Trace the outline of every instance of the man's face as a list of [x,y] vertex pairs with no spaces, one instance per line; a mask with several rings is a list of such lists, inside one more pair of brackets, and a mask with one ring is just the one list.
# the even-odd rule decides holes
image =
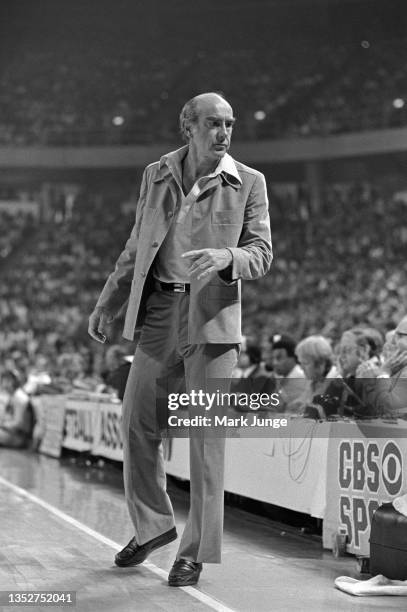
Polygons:
[[226,101],[217,96],[202,97],[198,102],[198,121],[190,126],[190,137],[189,144],[190,148],[195,154],[199,162],[210,161],[217,162],[224,156],[230,147],[232,134],[233,125],[235,121],[232,109]]
[[289,356],[286,349],[282,348],[277,348],[272,350],[271,361],[272,366],[274,371],[280,376],[287,376],[293,368],[295,364],[294,358]]
[[316,381],[324,377],[324,373],[325,365],[323,361],[316,360],[309,356],[299,355],[298,357],[300,365],[304,372],[307,379],[312,381]]

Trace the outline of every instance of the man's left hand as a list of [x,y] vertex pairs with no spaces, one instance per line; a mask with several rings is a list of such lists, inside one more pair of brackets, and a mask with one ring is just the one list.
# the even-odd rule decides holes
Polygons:
[[197,280],[205,277],[213,272],[216,272],[224,269],[232,263],[232,253],[227,249],[216,249],[206,248],[204,249],[194,250],[183,253],[181,257],[190,259],[189,275],[196,276]]

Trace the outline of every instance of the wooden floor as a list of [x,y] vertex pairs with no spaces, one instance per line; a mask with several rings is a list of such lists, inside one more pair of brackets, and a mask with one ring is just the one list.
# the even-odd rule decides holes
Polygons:
[[[77,591],[77,610],[85,612],[108,611],[133,612],[137,610],[149,610],[159,612],[176,609],[199,612],[208,608],[185,593],[168,588],[163,580],[144,567],[124,569],[119,569],[112,564],[113,554],[110,548],[50,513],[43,508],[13,492],[0,485],[1,507],[2,552],[0,556],[0,590],[49,591]],[[50,610],[46,606],[35,609]]]
[[[121,488],[101,475],[52,459],[23,452],[0,449],[0,590],[42,591],[71,590],[77,593],[76,607],[66,607],[81,612],[139,612],[233,610],[252,612],[282,612],[312,610],[316,612],[406,610],[406,599],[393,597],[354,598],[336,590],[333,585],[334,578],[340,575],[358,576],[354,558],[334,560],[330,552],[322,551],[319,542],[282,532],[269,521],[235,509],[226,509],[223,565],[205,565],[198,588],[180,589],[167,587],[166,576],[175,556],[177,541],[149,556],[148,563],[136,568],[118,569],[113,563],[114,554],[129,540],[132,535]],[[186,492],[174,491],[174,504],[180,531],[185,521],[188,500]],[[27,606],[0,606],[0,610],[29,610]],[[49,606],[35,606],[35,610],[50,610]]]

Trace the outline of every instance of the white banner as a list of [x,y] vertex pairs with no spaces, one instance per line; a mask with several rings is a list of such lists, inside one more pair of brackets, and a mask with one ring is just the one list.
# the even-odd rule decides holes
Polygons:
[[39,445],[39,452],[58,458],[61,454],[63,440],[65,420],[65,410],[66,396],[62,395],[51,395],[33,396],[32,401],[36,419],[36,423],[33,435],[34,443]]
[[[314,436],[305,430],[303,437],[249,438],[226,438],[225,483],[225,491],[233,493],[307,514],[319,518],[324,518],[326,499],[326,474],[330,424],[325,422],[317,425],[311,424]],[[189,479],[189,440],[185,438],[175,438],[167,441],[166,470],[168,474],[184,479]]]
[[94,435],[99,407],[98,403],[74,399],[67,399],[65,407],[65,429],[63,443],[63,447],[83,452],[92,450],[94,441]]
[[101,403],[98,406],[97,416],[95,421],[94,442],[92,450],[92,454],[123,462],[123,448],[121,422],[122,424],[121,404]]

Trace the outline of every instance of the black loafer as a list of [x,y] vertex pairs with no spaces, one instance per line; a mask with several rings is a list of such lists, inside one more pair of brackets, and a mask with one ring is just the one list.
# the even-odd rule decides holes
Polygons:
[[142,545],[138,545],[135,536],[115,557],[115,564],[120,567],[125,567],[137,565],[143,562],[151,552],[173,541],[177,538],[176,527],[147,542]]
[[169,586],[179,587],[197,584],[202,568],[202,563],[194,562],[181,558],[175,561],[169,574],[168,581]]

